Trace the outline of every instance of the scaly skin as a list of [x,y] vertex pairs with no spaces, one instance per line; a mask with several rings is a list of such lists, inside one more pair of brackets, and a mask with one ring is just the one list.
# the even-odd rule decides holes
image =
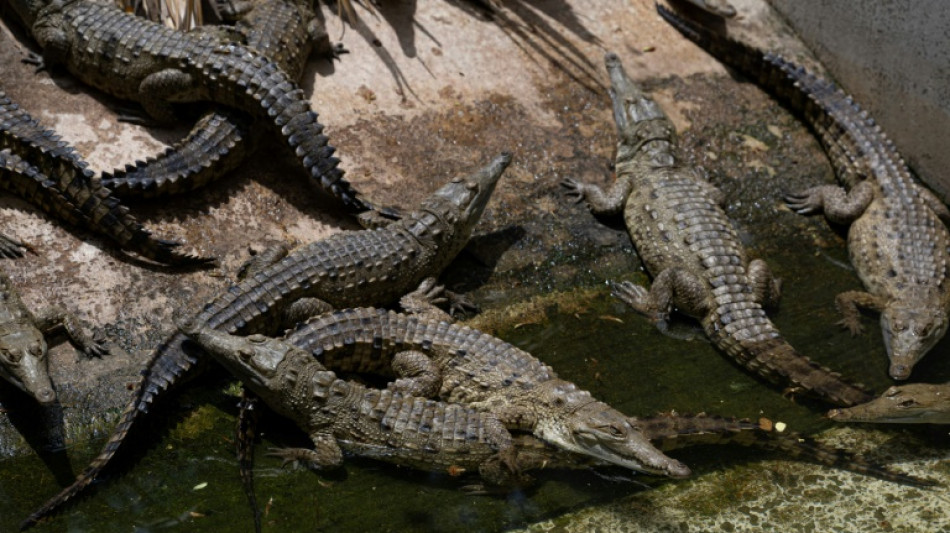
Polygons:
[[628,282],[614,286],[613,294],[663,326],[673,307],[699,320],[712,343],[741,365],[775,384],[797,390],[838,405],[854,405],[872,398],[867,392],[796,352],[781,336],[761,306],[777,300],[779,290],[763,260],[749,261],[730,221],[719,205],[723,195],[694,169],[676,164],[674,127],[657,104],[642,93],[627,76],[617,56],[608,53],[606,61],[611,80],[611,94],[619,136],[615,182],[607,193],[594,185],[565,180],[564,184],[579,201],[586,199],[593,212],[603,214],[622,213],[638,254],[655,279],[650,290]]
[[[262,131],[252,129],[252,122],[245,114],[221,107],[201,117],[188,136],[157,156],[102,175],[100,183],[121,198],[154,198],[177,194],[197,189],[239,167],[256,145]],[[316,49],[322,55],[332,57],[333,51],[325,29],[308,2],[296,0],[255,0],[249,13],[236,22],[235,28],[245,36],[247,46],[261,53],[273,61],[293,79],[298,79],[312,50]]]
[[48,214],[72,225],[85,228],[110,238],[124,249],[133,251],[150,260],[167,264],[194,264],[207,263],[208,259],[175,252],[176,242],[153,238],[107,190],[91,182],[92,174],[72,147],[67,144],[51,131],[44,128],[0,91],[0,177],[0,186],[17,195]]
[[305,351],[287,342],[258,335],[239,337],[209,328],[182,325],[182,331],[230,371],[277,413],[292,420],[311,437],[315,449],[282,450],[274,454],[288,461],[303,460],[318,468],[338,467],[343,463],[343,451],[423,470],[446,472],[450,467],[478,470],[489,483],[503,484],[512,482],[514,471],[500,466],[515,464],[511,436],[499,420],[492,415],[456,404],[439,402],[394,391],[374,389],[339,378]]
[[950,383],[939,384],[917,383],[909,383],[891,387],[878,398],[866,403],[845,409],[835,409],[828,412],[828,418],[840,422],[857,422],[915,424],[950,424]]
[[271,123],[302,163],[308,174],[317,185],[355,210],[362,211],[370,208],[345,180],[319,123],[302,91],[273,61],[245,46],[210,36],[203,32],[179,32],[123,12],[114,6],[83,0],[9,0],[13,7],[43,49],[43,60],[50,65],[63,65],[80,80],[114,96],[139,101],[154,118],[172,120],[171,102],[210,101],[244,111]]
[[[924,487],[939,485],[931,480],[893,471],[884,466],[871,463],[843,449],[828,447],[798,433],[774,431],[770,421],[763,419],[758,423],[747,420],[702,414],[696,415],[683,415],[672,413],[664,413],[638,419],[638,425],[643,434],[658,448],[665,452],[697,445],[719,445],[732,444],[780,452],[783,459],[794,459],[805,458],[824,465],[903,484]],[[552,468],[582,468],[604,464],[583,456],[564,452],[533,438],[516,435],[514,441],[517,458],[516,466],[523,471],[531,469]]]
[[[486,167],[466,177],[452,180],[423,202],[419,209],[401,220],[375,230],[344,232],[298,248],[290,255],[262,253],[272,264],[256,263],[249,268],[245,279],[216,298],[191,320],[195,327],[206,326],[229,333],[254,334],[277,334],[285,327],[334,307],[358,305],[385,305],[418,286],[424,280],[438,275],[466,244],[510,158],[510,154],[502,154]],[[134,424],[161,392],[179,380],[197,362],[198,352],[184,350],[185,335],[177,332],[160,345],[153,354],[131,401],[102,451],[72,485],[50,500],[23,523],[28,527],[89,485],[117,451]]]
[[369,373],[398,378],[389,386],[392,390],[465,405],[494,414],[512,431],[528,432],[556,447],[634,470],[675,477],[687,477],[690,471],[685,465],[667,457],[650,445],[637,428],[637,421],[596,400],[573,384],[558,378],[553,370],[528,353],[501,340],[473,329],[422,316],[409,316],[378,309],[359,308],[331,312],[300,325],[286,337],[287,341],[313,354],[333,371]]
[[24,305],[10,279],[4,272],[0,271],[0,376],[37,400],[40,404],[52,404],[57,399],[48,374],[48,351],[44,333],[62,327],[71,341],[88,356],[101,356],[109,352],[105,347],[84,333],[82,321],[59,307],[51,307],[34,314]]
[[824,212],[829,221],[849,225],[848,242],[851,261],[868,292],[850,291],[837,295],[836,304],[843,317],[841,323],[855,335],[862,331],[859,308],[880,312],[884,342],[890,362],[889,373],[893,379],[907,380],[915,364],[947,333],[950,310],[950,233],[944,223],[950,221],[950,211],[930,192],[915,182],[893,144],[869,116],[847,95],[833,84],[776,55],[760,51],[714,33],[694,23],[679,18],[658,5],[661,15],[682,33],[727,64],[740,70],[800,115],[817,134],[830,158],[838,177],[850,190],[832,186],[820,186],[787,196],[786,201],[791,208],[803,214]]

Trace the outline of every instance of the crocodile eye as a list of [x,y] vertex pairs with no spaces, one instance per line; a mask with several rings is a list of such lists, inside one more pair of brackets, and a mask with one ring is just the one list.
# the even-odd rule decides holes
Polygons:
[[909,408],[914,406],[918,403],[912,399],[908,399],[898,404],[900,408]]
[[238,355],[243,359],[248,359],[252,358],[255,354],[254,350],[245,348],[242,348],[238,350]]
[[43,355],[43,351],[42,347],[39,343],[35,343],[30,345],[28,349],[29,353],[35,357],[40,357]]
[[259,344],[266,342],[267,338],[266,336],[258,334],[253,334],[246,337],[247,340],[252,343]]
[[2,359],[4,363],[13,365],[19,363],[23,355],[18,351],[13,351],[6,349],[0,349],[0,359]]
[[475,182],[467,182],[466,184],[466,188],[472,191],[477,191],[478,189],[478,184]]

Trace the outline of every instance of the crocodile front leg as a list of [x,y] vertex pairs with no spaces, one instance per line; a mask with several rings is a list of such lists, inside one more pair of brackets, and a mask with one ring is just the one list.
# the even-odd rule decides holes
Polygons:
[[708,309],[707,297],[708,289],[705,281],[687,270],[676,268],[666,268],[656,276],[650,289],[626,281],[618,284],[612,284],[611,292],[613,296],[623,301],[640,313],[646,316],[663,329],[671,311],[674,306],[684,313],[694,317],[703,317]]
[[30,250],[29,246],[21,241],[5,235],[0,234],[0,257],[12,259],[22,257],[26,251]]
[[251,257],[240,266],[237,276],[237,280],[243,280],[250,277],[283,259],[289,254],[290,248],[287,244],[282,243],[267,248],[258,253],[251,252]]
[[579,182],[570,178],[564,179],[560,184],[567,189],[566,194],[575,204],[586,200],[592,212],[597,215],[616,215],[622,212],[626,199],[634,187],[631,179],[621,177],[611,184],[606,191],[597,185]]
[[944,224],[950,226],[950,210],[931,190],[919,186],[915,186],[925,204],[929,208],[939,217]]
[[85,334],[83,322],[60,306],[50,306],[33,315],[34,325],[46,335],[61,326],[72,343],[88,357],[100,357],[109,353],[108,349],[104,344],[104,339],[96,339]]
[[864,328],[860,322],[860,316],[859,307],[880,313],[885,309],[887,302],[886,298],[862,291],[847,291],[837,295],[835,301],[836,306],[842,318],[837,324],[849,330],[852,336],[856,336],[862,333]]
[[808,215],[823,212],[829,221],[839,224],[850,224],[862,214],[874,198],[874,184],[869,181],[862,181],[848,191],[841,187],[832,185],[812,187],[802,192],[787,194],[785,200],[788,207],[799,214]]
[[393,371],[397,378],[388,388],[408,396],[415,396],[427,398],[434,398],[438,393],[442,384],[442,374],[440,368],[424,353],[413,350],[407,350],[396,354],[393,358],[391,365]]

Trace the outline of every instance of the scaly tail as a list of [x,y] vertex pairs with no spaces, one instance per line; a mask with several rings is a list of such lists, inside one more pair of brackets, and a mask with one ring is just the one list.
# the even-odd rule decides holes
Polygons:
[[940,485],[935,481],[893,471],[881,465],[870,463],[859,456],[842,449],[828,447],[812,439],[793,432],[781,433],[775,430],[773,422],[763,418],[757,424],[748,420],[704,415],[679,415],[670,413],[636,420],[641,430],[659,448],[665,451],[697,444],[711,444],[734,443],[745,446],[784,452],[784,456],[792,458],[804,457],[825,465],[850,471],[897,483],[921,487],[928,487]]

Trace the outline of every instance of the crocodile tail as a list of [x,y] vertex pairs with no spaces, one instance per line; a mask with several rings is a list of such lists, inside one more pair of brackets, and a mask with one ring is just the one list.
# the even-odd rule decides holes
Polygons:
[[682,415],[670,413],[636,420],[638,425],[656,446],[664,451],[700,444],[719,444],[730,443],[773,451],[779,451],[789,458],[807,458],[821,464],[866,475],[893,482],[922,487],[934,486],[939,484],[931,480],[893,471],[881,465],[870,463],[859,456],[842,449],[829,447],[809,438],[793,432],[783,433],[775,430],[772,421],[764,418],[755,423],[749,420],[701,414],[695,415]]
[[371,206],[362,199],[349,182],[343,178],[344,172],[339,167],[339,159],[333,156],[335,149],[323,131],[324,126],[318,121],[318,115],[312,109],[301,88],[285,75],[275,63],[247,49],[231,44],[232,54],[211,54],[207,62],[230,61],[229,76],[236,88],[244,90],[238,95],[232,95],[244,100],[242,107],[257,106],[273,123],[303,165],[312,180],[321,188],[340,200],[348,207],[357,211],[370,210]]
[[859,157],[877,143],[893,151],[894,147],[875,122],[856,102],[833,83],[778,55],[760,50],[713,31],[695,22],[681,18],[665,7],[657,3],[657,10],[662,17],[683,35],[697,44],[721,61],[744,74],[785,104],[789,109],[801,116],[816,133],[832,159],[840,179],[850,186],[868,173]]
[[139,416],[147,412],[150,406],[159,393],[178,381],[198,360],[181,347],[185,337],[176,333],[171,339],[160,346],[135,385],[131,401],[122,413],[118,423],[97,457],[88,465],[72,484],[50,499],[21,523],[21,530],[27,529],[55,511],[63,504],[78,494],[95,480],[121,447]]
[[250,122],[244,114],[231,110],[221,109],[205,115],[197,122],[189,135],[158,155],[114,171],[102,173],[100,183],[118,196],[124,198],[157,198],[189,191],[199,188],[221,177],[239,167],[253,147],[247,144],[256,137],[250,134]]
[[780,336],[761,340],[738,339],[733,336],[727,336],[707,331],[715,344],[725,351],[740,365],[779,386],[787,387],[787,393],[799,393],[841,406],[852,406],[869,401],[875,397],[863,384],[850,382],[844,379],[840,373],[834,372],[799,353]]

